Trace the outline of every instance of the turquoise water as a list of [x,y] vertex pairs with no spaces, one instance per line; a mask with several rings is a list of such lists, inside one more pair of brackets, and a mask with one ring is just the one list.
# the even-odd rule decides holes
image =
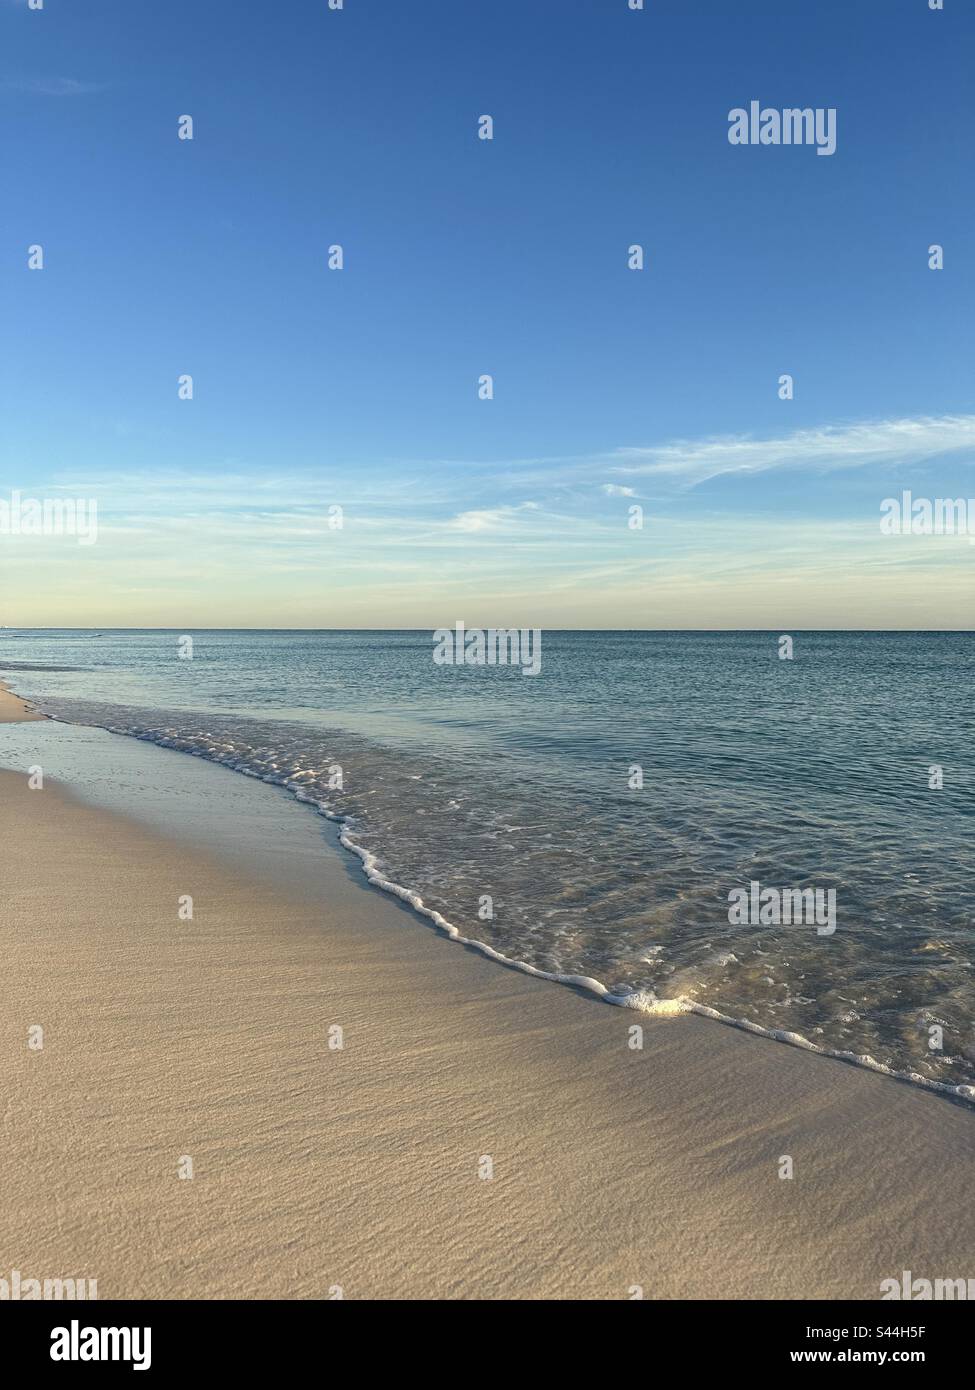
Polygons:
[[[975,638],[970,634],[797,633],[794,661],[778,659],[778,633],[544,633],[541,674],[524,677],[518,668],[435,666],[431,632],[197,632],[192,660],[179,660],[177,632],[0,632],[0,676],[52,714],[166,744],[289,786],[346,821],[345,834],[382,879],[401,886],[468,937],[546,973],[586,976],[644,1008],[692,1005],[939,1084],[970,1087],[975,1081],[975,907],[971,851],[975,785],[971,696]],[[728,921],[728,893],[757,879],[764,886],[835,889],[836,931],[826,936],[807,926],[734,925]],[[929,787],[931,765],[943,768],[943,788]]]

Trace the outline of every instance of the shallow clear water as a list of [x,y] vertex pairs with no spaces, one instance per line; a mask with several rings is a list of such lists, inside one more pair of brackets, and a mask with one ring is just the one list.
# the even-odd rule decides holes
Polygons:
[[[975,913],[971,845],[975,787],[971,698],[975,635],[797,633],[794,661],[778,660],[778,633],[545,633],[541,674],[525,677],[517,667],[437,667],[430,632],[195,632],[194,660],[179,661],[176,632],[0,632],[0,676],[51,713],[167,744],[298,788],[349,820],[347,830],[385,877],[413,891],[464,934],[544,971],[594,977],[618,995],[641,991],[662,1001],[679,999],[946,1085],[975,1082]],[[812,926],[731,925],[728,892],[753,880],[765,886],[836,889],[836,933],[820,936]],[[932,764],[943,766],[944,788],[928,787]],[[942,1050],[929,1047],[935,1025],[944,1029]],[[630,787],[632,766],[642,767],[643,788]]]

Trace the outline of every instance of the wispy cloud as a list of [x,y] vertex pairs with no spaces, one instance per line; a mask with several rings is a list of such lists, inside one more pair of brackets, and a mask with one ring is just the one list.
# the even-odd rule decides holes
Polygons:
[[14,91],[30,95],[52,97],[68,97],[88,95],[105,90],[104,85],[65,77],[46,77],[24,78],[4,77],[0,83],[0,87],[8,91]]
[[616,472],[622,475],[670,475],[692,485],[728,473],[750,474],[777,469],[799,468],[823,472],[873,465],[915,463],[948,453],[975,449],[975,414],[876,421],[803,430],[770,439],[756,439],[749,436],[725,436],[694,440],[681,440],[645,448],[626,448],[615,451]]
[[465,511],[452,518],[448,524],[452,529],[470,533],[506,528],[517,513],[528,510],[537,510],[536,504],[529,501],[516,506],[506,506],[497,508]]
[[571,489],[599,487],[609,496],[622,495],[608,492],[607,474],[616,478],[620,487],[639,477],[652,481],[655,498],[675,497],[714,477],[738,474],[742,476],[773,471],[801,470],[814,474],[861,468],[922,464],[936,459],[975,453],[975,414],[874,420],[821,426],[763,438],[750,435],[726,435],[671,439],[649,445],[615,447],[585,455],[535,457],[481,465],[480,479],[498,489],[561,487]]
[[[43,483],[47,492],[97,497],[107,517],[225,518],[229,525],[306,525],[314,531],[324,524],[328,505],[340,503],[358,524],[394,533],[397,527],[489,541],[492,536],[521,536],[552,527],[556,516],[575,516],[591,524],[606,508],[615,518],[621,499],[638,498],[672,512],[690,503],[694,488],[722,475],[745,482],[750,476],[792,471],[813,474],[871,469],[880,473],[943,462],[954,467],[975,462],[975,414],[827,425],[766,438],[724,436],[671,441],[570,458],[468,463],[462,469],[442,462],[389,461],[351,471],[339,461],[314,473],[280,472],[232,459],[211,468],[96,471],[64,467]],[[752,508],[755,496],[742,490],[739,506],[733,488],[723,494],[720,512],[727,517]],[[771,494],[789,512],[790,489],[786,478]],[[836,515],[843,515],[843,494],[836,490]],[[857,498],[849,514],[861,515],[863,499]]]

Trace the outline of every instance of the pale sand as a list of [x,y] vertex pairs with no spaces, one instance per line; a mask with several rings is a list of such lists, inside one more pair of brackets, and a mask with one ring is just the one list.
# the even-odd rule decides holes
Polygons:
[[10,692],[4,684],[0,681],[0,722],[9,723],[17,723],[43,720],[47,717],[36,712],[29,703]]
[[[2,1058],[0,1275],[97,1277],[100,1297],[324,1297],[338,1284],[346,1297],[489,1297],[624,1298],[635,1284],[649,1297],[878,1297],[881,1277],[975,1275],[970,1166],[975,1119],[968,1109],[871,1073],[695,1017],[651,1020],[500,967],[447,941],[385,896],[335,877],[334,909],[243,878],[233,868],[47,786],[30,792],[23,774],[0,772],[3,893],[0,914],[0,1054]],[[194,895],[195,921],[177,921],[177,897]],[[327,1028],[344,1027],[344,1050],[328,1050]],[[627,1047],[630,1026],[645,1026],[643,1051]],[[43,1051],[28,1049],[28,1029],[44,1026]],[[193,1156],[193,1181],[176,1177],[181,1155]],[[479,1156],[493,1156],[494,1179],[478,1178]],[[779,1179],[779,1157],[792,1155],[796,1177]]]

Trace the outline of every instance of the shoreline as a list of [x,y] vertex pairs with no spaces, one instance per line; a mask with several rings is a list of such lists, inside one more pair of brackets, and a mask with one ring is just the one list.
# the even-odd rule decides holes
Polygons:
[[9,723],[15,723],[47,721],[49,717],[36,711],[33,705],[10,690],[8,686],[4,681],[0,680],[0,722]]
[[[355,861],[369,885],[405,903],[450,942],[482,954],[489,961],[536,979],[583,992],[596,1002],[633,1011],[640,1016],[665,1018],[690,1014],[802,1051],[874,1072],[890,1081],[932,1093],[952,1103],[975,1108],[975,1086],[942,1082],[912,1072],[896,1070],[876,1061],[873,1057],[819,1045],[802,1034],[768,1027],[728,1014],[683,996],[661,999],[638,989],[627,995],[615,994],[601,981],[591,976],[548,972],[518,958],[503,954],[489,943],[463,935],[460,929],[436,910],[427,906],[415,891],[384,876],[377,868],[376,854],[353,841],[346,818],[292,783],[282,782],[272,784],[338,827],[338,843]],[[41,714],[0,682],[0,722],[18,722],[6,714],[2,701],[4,695],[22,709],[19,721],[52,720],[52,716]],[[136,737],[99,725],[87,725],[116,737]],[[203,757],[203,761],[238,774],[244,770]],[[166,746],[148,738],[138,740],[156,748]]]
[[[881,1280],[902,1273],[966,1275],[975,1241],[968,1201],[972,1117],[968,1109],[877,1074],[689,1015],[661,1018],[612,1007],[495,964],[469,948],[452,951],[393,897],[367,887],[326,844],[314,861],[281,859],[293,892],[246,867],[80,801],[54,782],[32,793],[22,773],[0,772],[0,819],[15,888],[0,916],[6,970],[0,989],[9,1089],[5,1144],[13,1182],[0,1227],[9,1267],[98,1278],[100,1297],[327,1297],[335,1284],[350,1298],[629,1298],[637,1285],[647,1298],[879,1298]],[[279,805],[278,793],[238,776],[240,804]],[[24,1042],[30,1026],[45,1026],[44,1050],[33,1053]],[[193,1181],[179,1181],[175,1165],[187,1154],[196,1161]],[[177,900],[193,895],[194,921],[178,921]],[[205,763],[194,770],[198,783],[221,775]],[[342,1049],[328,1047],[333,1026],[345,1029]],[[778,1177],[783,1157],[793,1159],[794,1179]],[[478,1176],[490,1156],[494,1177]]]

